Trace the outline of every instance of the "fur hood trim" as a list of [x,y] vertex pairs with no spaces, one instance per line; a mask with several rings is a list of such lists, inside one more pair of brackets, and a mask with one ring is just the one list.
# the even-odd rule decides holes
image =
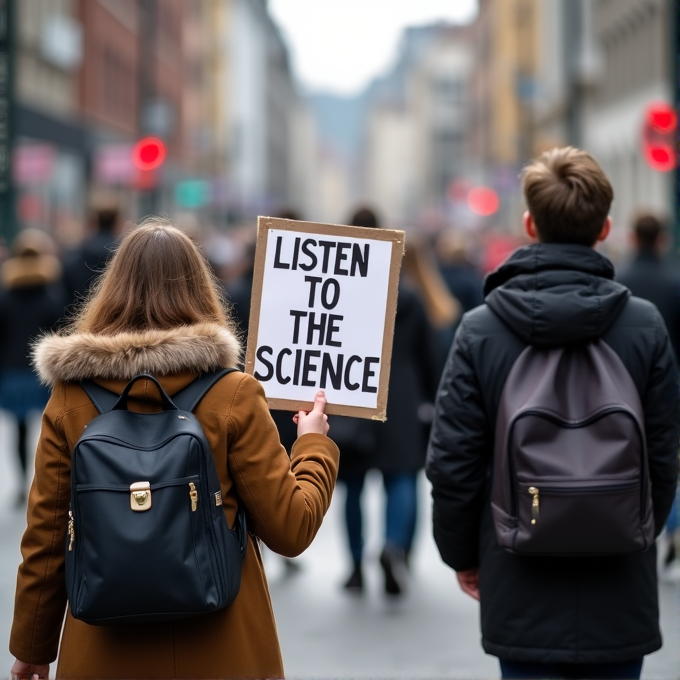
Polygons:
[[241,345],[233,332],[216,324],[205,323],[164,330],[151,330],[140,332],[127,332],[111,336],[90,334],[47,335],[37,341],[32,350],[33,363],[43,383],[51,387],[58,381],[76,381],[95,378],[129,380],[138,374],[146,372],[160,376],[188,371],[199,373],[237,365],[241,358]]

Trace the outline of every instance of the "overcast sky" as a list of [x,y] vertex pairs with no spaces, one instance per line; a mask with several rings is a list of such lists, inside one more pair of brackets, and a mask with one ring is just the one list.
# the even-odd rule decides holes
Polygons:
[[384,72],[395,58],[400,34],[404,27],[425,24],[440,20],[460,23],[470,21],[476,12],[477,0],[270,0],[269,5],[272,16],[281,29],[290,50],[294,72],[301,83],[308,89],[344,94],[354,94],[360,90],[374,77]]

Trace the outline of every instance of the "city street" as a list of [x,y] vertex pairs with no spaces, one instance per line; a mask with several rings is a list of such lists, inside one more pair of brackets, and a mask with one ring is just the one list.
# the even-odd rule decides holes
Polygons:
[[[380,548],[380,498],[382,493],[379,478],[371,477],[366,490],[366,507],[370,526],[367,538],[367,590],[363,597],[350,596],[339,587],[349,568],[345,553],[341,511],[343,488],[339,487],[327,518],[314,544],[298,561],[300,569],[292,574],[275,554],[267,553],[265,558],[288,678],[462,678],[498,678],[497,660],[484,654],[479,641],[477,604],[459,591],[454,574],[441,563],[430,535],[427,481],[421,478],[421,501],[420,532],[415,551],[410,592],[401,600],[388,600],[383,594],[377,555]],[[17,478],[7,418],[0,414],[0,439],[3,454],[0,458],[1,505],[0,522],[0,677],[7,677],[11,661],[6,642],[11,622],[16,569],[19,559],[19,542],[25,521],[23,512],[12,510]],[[680,586],[661,585],[662,618],[665,646],[661,651],[647,658],[643,671],[644,680],[678,680],[680,676]]]

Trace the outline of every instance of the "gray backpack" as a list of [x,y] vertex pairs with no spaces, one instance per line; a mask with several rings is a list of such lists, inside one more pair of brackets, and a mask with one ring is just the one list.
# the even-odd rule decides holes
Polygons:
[[528,347],[515,362],[504,387],[497,415],[492,494],[492,510],[499,544],[508,551],[531,555],[603,555],[622,554],[645,550],[654,542],[654,526],[643,413],[639,395],[630,375],[618,356],[603,340],[597,340],[588,344],[551,349]]

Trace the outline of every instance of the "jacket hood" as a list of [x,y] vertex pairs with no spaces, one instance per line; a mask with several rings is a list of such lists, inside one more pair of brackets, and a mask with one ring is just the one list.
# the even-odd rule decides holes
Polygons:
[[186,371],[200,373],[238,365],[241,358],[241,345],[234,333],[222,326],[210,322],[164,330],[150,330],[139,332],[127,332],[109,336],[86,333],[65,335],[53,334],[45,336],[37,341],[32,348],[33,363],[42,382],[51,386],[58,381],[77,381],[85,379],[129,380],[141,373],[147,372],[157,376],[164,376]]
[[534,244],[518,249],[503,265],[486,277],[484,289],[487,305],[527,344],[539,346],[555,346],[591,340],[601,336],[615,320],[631,293],[625,286],[613,281],[614,267],[610,261],[589,247],[569,244]]

